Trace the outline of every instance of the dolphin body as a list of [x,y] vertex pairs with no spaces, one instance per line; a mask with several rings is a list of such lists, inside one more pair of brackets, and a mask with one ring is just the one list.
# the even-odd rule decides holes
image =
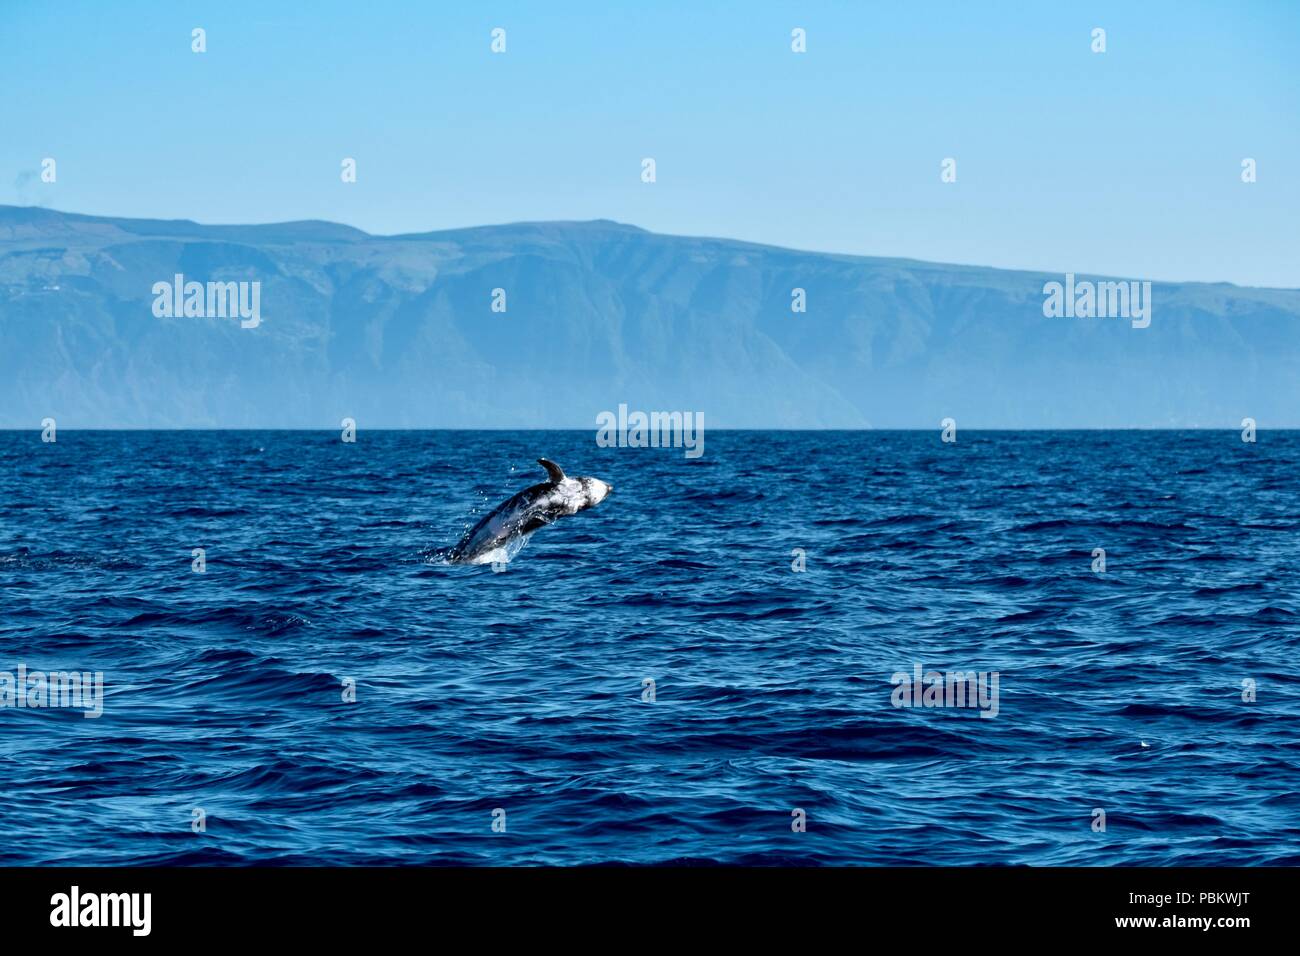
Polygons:
[[600,503],[613,490],[611,485],[599,479],[590,477],[568,477],[558,465],[544,458],[537,461],[548,473],[548,480],[517,493],[481,519],[445,556],[448,563],[481,564],[501,559],[505,553],[502,549],[515,539],[525,536],[561,517],[574,514]]

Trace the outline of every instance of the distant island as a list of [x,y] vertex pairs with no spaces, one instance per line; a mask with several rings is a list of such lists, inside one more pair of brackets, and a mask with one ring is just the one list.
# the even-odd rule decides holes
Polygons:
[[366,427],[596,428],[597,415],[620,406],[704,412],[711,428],[936,428],[948,416],[965,428],[1236,427],[1249,415],[1263,428],[1300,426],[1300,290],[1242,288],[1222,283],[1150,283],[1150,322],[1046,313],[1044,287],[1065,282],[1070,263],[1058,274],[795,251],[732,240],[661,235],[609,221],[525,223],[377,237],[346,226],[316,221],[244,226],[97,217],[0,205],[0,428],[35,428],[52,416],[62,428],[337,428],[345,416]]

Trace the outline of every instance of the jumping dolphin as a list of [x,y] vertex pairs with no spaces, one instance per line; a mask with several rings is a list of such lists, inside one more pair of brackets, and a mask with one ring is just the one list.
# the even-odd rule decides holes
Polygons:
[[561,517],[574,514],[600,503],[613,490],[611,485],[599,479],[590,477],[567,477],[558,465],[544,458],[537,461],[547,472],[549,480],[532,486],[514,495],[481,519],[445,556],[448,563],[482,564],[501,559],[508,544]]

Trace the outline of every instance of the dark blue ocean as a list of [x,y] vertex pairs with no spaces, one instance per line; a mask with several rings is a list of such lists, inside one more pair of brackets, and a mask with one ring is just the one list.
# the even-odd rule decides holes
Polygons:
[[[708,432],[703,457],[688,461],[680,449],[599,448],[592,432],[360,432],[352,445],[333,432],[60,432],[52,445],[36,431],[0,433],[0,672],[103,672],[103,716],[68,707],[0,708],[0,864],[582,864],[596,863],[1228,865],[1300,863],[1300,433],[1262,431],[1253,445],[1234,432],[961,432],[953,445],[934,432]],[[539,456],[615,485],[606,502],[540,530],[504,570],[439,564],[435,550],[452,544],[483,510],[542,478]],[[996,717],[969,707],[894,707],[892,675],[916,668],[999,674]],[[205,549],[206,570],[193,571],[194,548]]]

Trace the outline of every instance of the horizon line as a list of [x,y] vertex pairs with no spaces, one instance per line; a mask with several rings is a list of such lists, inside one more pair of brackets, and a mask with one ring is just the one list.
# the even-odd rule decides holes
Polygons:
[[[1072,426],[1054,427],[958,426],[957,432],[1008,433],[1115,432],[1240,432],[1243,426],[1130,426],[1114,427]],[[57,425],[59,433],[72,432],[278,432],[331,433],[340,431],[340,427],[228,426],[184,427],[176,426],[78,427]],[[357,432],[577,432],[601,431],[598,426],[566,426],[548,427],[526,426],[444,426],[358,427]],[[718,432],[842,432],[846,433],[943,432],[942,426],[880,428],[864,427],[710,427],[705,431]],[[1256,427],[1256,433],[1265,431],[1278,432],[1300,431],[1300,424],[1281,426]],[[0,427],[0,433],[42,432],[39,426],[17,427]]]

